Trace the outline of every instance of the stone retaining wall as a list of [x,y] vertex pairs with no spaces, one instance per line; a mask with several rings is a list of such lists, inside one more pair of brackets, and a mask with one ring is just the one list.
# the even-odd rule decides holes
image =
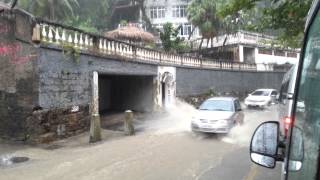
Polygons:
[[54,140],[68,137],[76,135],[88,130],[89,128],[90,121],[89,106],[73,106],[75,107],[53,109],[47,110],[38,110],[33,112],[31,116],[27,118],[26,126],[27,132],[27,141],[33,143],[47,143]]

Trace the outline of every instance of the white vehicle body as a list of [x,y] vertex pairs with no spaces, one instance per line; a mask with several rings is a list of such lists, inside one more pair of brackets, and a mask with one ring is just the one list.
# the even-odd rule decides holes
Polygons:
[[273,89],[258,89],[256,90],[250,94],[248,96],[245,100],[245,102],[244,102],[247,107],[257,107],[264,108],[269,105],[276,102],[276,98],[278,94],[277,90]]
[[[228,133],[231,129],[236,123],[242,124],[243,122],[244,115],[243,115],[240,103],[238,99],[230,97],[226,97],[222,98],[211,98],[207,100],[202,104],[198,110],[198,111],[194,117],[192,118],[191,127],[193,131],[197,131],[211,133]],[[230,108],[229,108],[222,110],[211,108],[205,109],[203,108],[207,108],[206,103],[209,103],[207,102],[217,103],[222,102],[227,103]]]

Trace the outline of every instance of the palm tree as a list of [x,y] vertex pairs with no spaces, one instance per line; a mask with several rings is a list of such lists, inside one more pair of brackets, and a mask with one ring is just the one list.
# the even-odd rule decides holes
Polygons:
[[75,7],[79,7],[79,4],[77,0],[31,0],[26,7],[29,11],[37,16],[43,17],[53,21],[57,21],[58,19],[62,19],[69,16],[73,16],[74,14],[74,9]]
[[193,25],[194,25],[194,30],[193,28],[192,33],[197,26],[202,35],[201,43],[200,44],[199,49],[201,49],[203,39],[207,39],[212,41],[213,37],[217,36],[218,32],[220,29],[221,25],[221,21],[218,15],[216,8],[216,1],[214,0],[193,0],[187,9],[188,14],[188,18]]

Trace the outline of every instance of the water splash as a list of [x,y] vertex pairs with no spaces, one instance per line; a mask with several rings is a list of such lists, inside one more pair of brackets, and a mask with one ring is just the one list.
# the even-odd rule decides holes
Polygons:
[[13,164],[12,160],[11,160],[13,156],[13,155],[8,154],[6,155],[0,156],[0,167],[5,166],[9,166]]
[[239,126],[239,125],[232,128],[230,132],[226,136],[221,138],[221,140],[227,143],[238,144],[236,145],[243,146],[249,146],[250,144],[251,138],[255,130],[262,122],[270,120],[276,120],[276,114],[274,106],[273,108],[268,109],[263,111],[251,110],[245,110],[244,113],[245,115],[244,124]]
[[191,131],[190,126],[191,121],[192,117],[196,112],[196,109],[191,105],[187,103],[177,99],[175,105],[167,109],[165,110],[167,111],[160,113],[150,115],[152,116],[147,117],[148,121],[145,124],[145,128],[147,131],[151,131],[156,134],[174,133]]

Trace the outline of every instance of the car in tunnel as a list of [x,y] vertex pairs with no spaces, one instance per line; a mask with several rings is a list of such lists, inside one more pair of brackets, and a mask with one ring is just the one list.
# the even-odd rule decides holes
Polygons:
[[191,126],[192,131],[196,132],[215,133],[229,133],[232,128],[237,124],[243,124],[244,116],[240,103],[238,99],[233,97],[213,97],[215,98],[210,98],[206,100],[202,103],[198,109],[196,114],[192,117]]
[[265,108],[265,107],[270,105],[276,103],[276,101],[278,94],[277,90],[273,89],[257,89],[248,95],[244,102],[245,104],[248,108],[253,107]]

